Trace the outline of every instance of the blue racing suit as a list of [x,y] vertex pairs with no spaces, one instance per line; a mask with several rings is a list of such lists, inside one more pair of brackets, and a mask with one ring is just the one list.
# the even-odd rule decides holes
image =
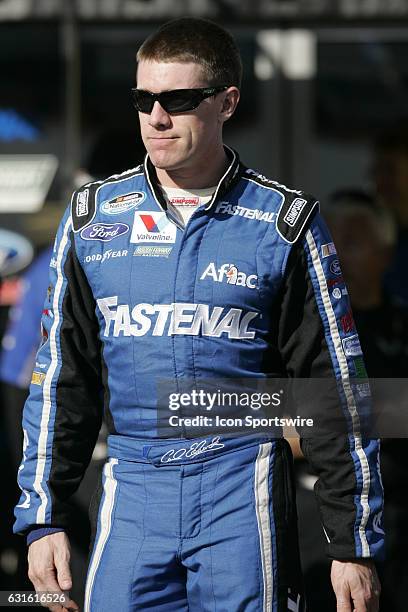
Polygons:
[[104,413],[109,432],[109,458],[91,507],[94,534],[87,586],[85,610],[217,610],[303,610],[290,451],[286,442],[267,435],[223,436],[199,440],[162,439],[157,429],[157,383],[160,379],[261,378],[335,378],[339,390],[324,409],[343,418],[347,426],[347,434],[301,439],[302,450],[319,476],[315,489],[331,559],[376,558],[383,553],[382,490],[378,459],[378,441],[362,437],[359,425],[360,396],[349,392],[348,378],[365,371],[335,248],[313,197],[287,188],[245,167],[232,150],[225,148],[231,162],[210,202],[196,210],[185,228],[168,209],[149,158],[138,168],[84,186],[75,193],[59,227],[50,268],[51,287],[43,313],[44,334],[23,419],[25,447],[18,480],[23,493],[16,509],[15,532],[26,533],[37,527],[69,529],[69,499],[79,484],[90,459]]

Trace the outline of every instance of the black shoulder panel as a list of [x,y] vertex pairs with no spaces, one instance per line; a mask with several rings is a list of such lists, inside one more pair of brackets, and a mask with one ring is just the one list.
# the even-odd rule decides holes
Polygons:
[[104,180],[97,181],[90,183],[84,185],[73,194],[71,207],[73,226],[73,231],[76,233],[92,222],[96,213],[96,194],[98,189],[103,185],[118,182],[124,179],[130,178],[142,173],[143,165],[141,164],[136,167],[118,174],[113,175]]
[[76,191],[73,195],[71,205],[71,209],[74,232],[78,232],[92,221],[96,212],[96,190],[101,185],[100,181],[95,183],[88,183]]
[[280,209],[277,220],[277,231],[285,241],[291,244],[296,242],[312,217],[319,209],[319,203],[312,195],[302,192],[292,192],[282,188],[282,194],[285,198]]

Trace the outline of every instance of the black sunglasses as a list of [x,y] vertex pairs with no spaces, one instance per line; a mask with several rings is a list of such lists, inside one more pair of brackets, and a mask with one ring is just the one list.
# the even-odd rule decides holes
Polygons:
[[168,113],[179,113],[193,110],[198,107],[203,100],[215,95],[220,92],[226,90],[229,86],[212,87],[191,89],[178,89],[162,92],[157,94],[147,91],[135,88],[131,89],[133,103],[136,109],[140,112],[150,114],[156,101],[158,101],[164,110]]

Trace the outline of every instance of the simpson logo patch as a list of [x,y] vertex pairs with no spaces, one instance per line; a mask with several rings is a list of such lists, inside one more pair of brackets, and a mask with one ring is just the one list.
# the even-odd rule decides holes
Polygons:
[[301,214],[302,211],[307,203],[307,200],[302,198],[296,198],[292,203],[289,208],[283,219],[285,223],[291,227],[293,227],[296,223]]

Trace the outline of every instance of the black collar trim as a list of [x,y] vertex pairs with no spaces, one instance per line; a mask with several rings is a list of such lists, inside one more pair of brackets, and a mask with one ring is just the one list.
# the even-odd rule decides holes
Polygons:
[[[206,211],[210,210],[218,197],[222,197],[239,179],[244,170],[237,153],[228,146],[224,145],[225,152],[230,160],[230,164],[218,183],[217,187],[211,199],[205,207]],[[156,170],[147,154],[144,161],[144,172],[150,188],[156,202],[163,211],[167,211],[167,203],[159,184],[157,178]]]

